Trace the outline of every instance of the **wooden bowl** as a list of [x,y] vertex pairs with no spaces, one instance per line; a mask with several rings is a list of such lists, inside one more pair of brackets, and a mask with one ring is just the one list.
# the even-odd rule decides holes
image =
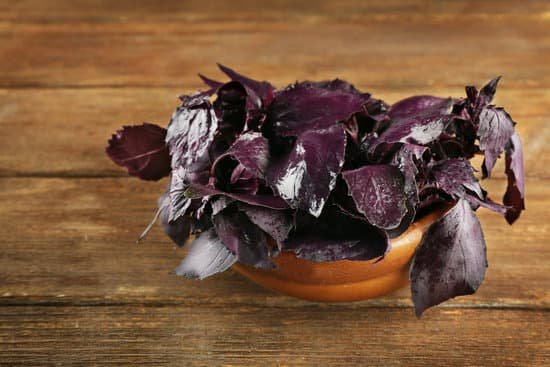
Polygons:
[[398,237],[391,240],[391,249],[381,261],[372,260],[366,261],[350,261],[346,260],[330,262],[315,262],[298,258],[291,252],[282,252],[273,260],[277,267],[268,271],[237,263],[233,267],[237,272],[263,287],[302,299],[323,302],[343,302],[358,301],[381,296],[394,291],[405,286],[409,283],[409,266],[416,248],[419,244],[426,229],[445,212],[445,208],[441,208],[423,217],[411,225],[408,230]]

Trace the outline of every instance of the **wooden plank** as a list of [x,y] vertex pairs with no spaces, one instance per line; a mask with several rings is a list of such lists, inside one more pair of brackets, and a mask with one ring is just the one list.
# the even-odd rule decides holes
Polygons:
[[[53,90],[31,89],[18,90],[0,89],[0,172],[0,176],[26,175],[65,176],[125,176],[125,171],[108,160],[103,153],[107,140],[114,131],[124,125],[150,121],[165,127],[178,102],[176,97],[190,89],[183,88],[93,89],[78,90],[70,89],[57,89]],[[496,103],[505,107],[518,123],[517,128],[524,142],[527,175],[531,177],[550,178],[550,173],[547,168],[550,164],[550,136],[549,111],[550,89],[516,89],[510,86],[508,80],[504,79],[496,98]],[[357,84],[360,88],[371,91],[374,95],[391,103],[411,95],[428,94],[459,97],[464,95],[463,87],[446,88],[442,87],[406,88],[397,89],[373,87]],[[495,170],[495,177],[503,177],[503,162]]]
[[404,16],[398,17],[339,19],[312,17],[291,22],[278,19],[263,22],[234,20],[224,17],[222,21],[140,21],[97,23],[92,22],[64,23],[55,22],[27,23],[0,22],[0,86],[14,88],[33,86],[41,87],[130,86],[198,86],[194,72],[212,73],[215,62],[219,61],[261,78],[289,82],[298,77],[315,79],[339,76],[363,85],[399,87],[408,86],[421,87],[447,85],[457,86],[503,74],[512,86],[524,88],[532,86],[550,87],[550,54],[546,51],[550,46],[549,17],[542,15],[505,17],[487,16],[481,18],[453,15],[449,18]]
[[[135,245],[135,239],[154,214],[156,199],[165,187],[165,182],[149,184],[133,179],[107,178],[99,179],[13,178],[0,179],[0,225],[2,232],[0,239],[0,304],[54,303],[85,304],[123,303],[244,304],[254,304],[293,307],[308,304],[261,289],[231,271],[202,281],[190,281],[169,274],[183,258],[185,250],[175,248],[157,226],[143,244]],[[528,180],[527,185],[527,211],[514,226],[509,227],[500,216],[484,210],[479,211],[487,241],[490,265],[486,281],[475,296],[454,299],[447,304],[468,307],[525,307],[546,308],[550,307],[550,268],[547,260],[550,255],[548,211],[550,200],[548,180]],[[394,294],[377,300],[341,307],[411,306],[409,289],[404,289]],[[485,187],[492,193],[503,192],[504,180],[495,180]]]
[[502,15],[544,14],[550,10],[548,3],[543,0],[531,1],[520,3],[512,0],[498,1],[485,1],[473,5],[469,2],[448,0],[435,2],[428,2],[421,0],[404,1],[398,0],[380,0],[364,2],[351,0],[331,1],[302,1],[298,3],[290,1],[271,1],[260,6],[256,1],[250,0],[229,3],[223,0],[205,1],[182,1],[171,0],[153,3],[143,0],[120,0],[108,6],[98,6],[97,1],[90,0],[78,1],[65,0],[57,1],[53,4],[38,0],[16,2],[0,1],[0,19],[19,22],[24,21],[75,21],[82,20],[100,22],[152,19],[157,20],[177,20],[232,19],[262,21],[273,19],[301,19],[310,17],[339,18],[352,18],[358,16],[389,16],[393,15],[422,16],[436,16],[461,14],[465,16],[479,16],[492,17]]
[[352,311],[337,305],[324,306],[310,305],[299,308],[242,305],[237,307],[197,305],[153,307],[133,306],[108,307],[0,307],[0,366],[24,365],[57,366],[89,365],[168,366],[176,365],[195,366],[215,365],[278,366],[477,366],[547,366],[550,361],[549,333],[550,313],[544,311],[439,309],[428,313],[418,321],[409,309],[361,308]]

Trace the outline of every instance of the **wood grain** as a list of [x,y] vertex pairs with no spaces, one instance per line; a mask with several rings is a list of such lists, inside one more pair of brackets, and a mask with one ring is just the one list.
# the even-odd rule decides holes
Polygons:
[[145,307],[137,305],[116,307],[2,307],[0,315],[0,366],[29,365],[52,366],[64,365],[193,366],[233,365],[244,366],[450,366],[544,366],[550,359],[550,349],[547,343],[550,313],[544,311],[522,310],[482,310],[438,309],[418,321],[407,309],[358,308],[352,312],[346,307],[309,305],[298,310],[292,308],[243,305],[238,307],[188,306]]
[[255,77],[288,83],[298,78],[322,79],[338,76],[362,85],[395,87],[460,86],[477,81],[481,82],[498,75],[505,75],[509,84],[521,88],[550,86],[550,75],[547,71],[550,55],[547,50],[550,45],[550,18],[543,16],[516,16],[512,19],[487,16],[483,18],[456,16],[444,18],[406,16],[401,17],[361,18],[340,20],[331,18],[306,18],[292,22],[283,18],[270,21],[242,21],[225,18],[223,22],[212,20],[193,22],[146,20],[108,23],[80,22],[76,24],[59,22],[27,23],[0,22],[0,86],[12,88],[28,87],[145,86],[197,87],[196,71],[219,77],[213,70],[217,61],[235,67]]
[[335,19],[371,16],[401,16],[405,17],[418,16],[429,18],[461,14],[465,16],[491,17],[536,15],[543,16],[550,10],[550,6],[546,0],[533,0],[520,3],[513,0],[499,1],[497,7],[493,1],[478,2],[446,0],[431,2],[423,0],[379,0],[367,1],[341,0],[337,2],[325,0],[295,2],[290,0],[280,0],[263,3],[260,10],[255,0],[242,0],[236,3],[219,0],[208,1],[188,0],[184,2],[177,0],[166,0],[155,3],[145,0],[120,0],[116,2],[88,0],[57,0],[55,4],[38,0],[27,0],[18,2],[0,1],[0,19],[18,22],[87,21],[104,22],[136,20],[177,20],[189,22],[202,22],[209,19],[224,21],[236,19],[242,21],[264,21],[274,19],[298,20],[310,17]]
[[[72,179],[0,178],[0,216],[6,224],[0,239],[0,304],[27,303],[35,302],[81,304],[124,303],[249,304],[282,305],[286,307],[301,306],[305,303],[261,289],[231,272],[202,281],[189,281],[170,274],[184,256],[185,250],[175,248],[158,227],[143,244],[135,245],[135,239],[152,217],[157,197],[162,193],[165,183],[146,184],[135,179]],[[509,227],[500,216],[484,210],[479,211],[487,241],[490,266],[486,281],[476,295],[454,300],[446,304],[473,307],[525,307],[548,308],[550,304],[550,269],[547,261],[550,251],[547,241],[550,228],[546,215],[550,202],[548,194],[548,180],[533,180],[528,182],[528,209],[515,226]],[[366,303],[371,305],[410,306],[410,293],[407,288],[392,295]],[[503,192],[503,180],[489,182],[488,192]]]
[[[178,103],[177,96],[191,91],[183,88],[105,88],[76,90],[72,89],[56,89],[52,90],[34,89],[16,90],[0,89],[0,127],[3,132],[0,136],[0,176],[26,175],[39,176],[125,176],[125,171],[108,160],[104,153],[107,140],[114,131],[124,125],[140,123],[146,121],[166,126],[173,111]],[[497,94],[496,103],[505,107],[518,123],[517,128],[525,144],[526,173],[529,177],[550,178],[550,121],[550,109],[547,104],[550,99],[550,89],[517,89],[510,86],[505,78]],[[430,94],[459,97],[464,95],[463,87],[447,87],[401,88],[397,90],[390,88],[371,88],[367,85],[356,85],[391,103],[414,94]],[[504,177],[502,161],[495,170],[495,177]]]

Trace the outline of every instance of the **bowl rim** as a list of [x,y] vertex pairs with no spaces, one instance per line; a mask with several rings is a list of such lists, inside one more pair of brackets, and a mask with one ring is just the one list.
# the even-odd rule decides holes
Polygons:
[[435,208],[424,216],[412,223],[406,231],[399,236],[390,240],[391,248],[382,259],[376,259],[364,261],[350,260],[340,260],[329,262],[317,262],[298,258],[292,251],[281,251],[273,260],[276,265],[274,269],[266,270],[257,268],[239,263],[232,265],[235,271],[254,282],[264,287],[295,297],[313,301],[332,302],[342,302],[357,301],[380,296],[403,287],[409,283],[409,266],[417,247],[420,243],[425,232],[431,224],[444,215],[451,206],[444,206]]

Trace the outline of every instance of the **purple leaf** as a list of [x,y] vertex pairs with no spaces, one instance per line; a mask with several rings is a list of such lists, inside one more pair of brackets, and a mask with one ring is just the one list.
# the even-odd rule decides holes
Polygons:
[[297,216],[296,232],[291,233],[288,239],[283,245],[282,250],[295,252],[297,257],[313,261],[361,260],[368,260],[378,258],[385,254],[389,245],[388,239],[384,232],[370,225],[364,221],[346,215],[334,207],[323,211],[322,215],[318,218],[306,214]]
[[492,80],[480,90],[479,97],[483,100],[484,104],[488,104],[491,103],[494,97],[499,82],[502,76],[498,76],[498,77]]
[[159,214],[159,219],[165,234],[169,236],[176,245],[183,247],[189,237],[191,225],[191,219],[187,216],[182,215],[175,220],[170,220],[170,211],[171,213],[170,201],[168,193],[164,193],[158,200]]
[[200,234],[193,242],[189,251],[184,259],[175,270],[176,275],[183,276],[193,279],[203,279],[226,270],[232,266],[238,259],[228,250],[217,236],[213,229],[209,230]]
[[491,81],[480,90],[479,94],[477,90],[474,86],[466,86],[467,102],[467,109],[474,124],[478,126],[478,121],[479,115],[483,108],[489,105],[493,99],[497,89],[498,83],[501,77],[499,76]]
[[209,150],[214,139],[214,135],[218,125],[218,121],[210,103],[206,97],[187,100],[175,111],[169,124],[166,139],[172,158],[172,168],[175,169],[181,166],[185,167],[188,172],[195,172],[203,169],[210,164]]
[[398,168],[387,165],[371,165],[359,168],[355,170],[342,172],[342,175],[348,187],[349,194],[353,199],[359,211],[364,214],[368,222],[377,227],[385,229],[391,229],[397,227],[407,212],[407,208],[406,204],[407,198],[404,189],[404,179]]
[[447,159],[449,160],[438,161],[430,165],[431,186],[436,188],[449,195],[454,199],[463,198],[467,189],[476,194],[478,198],[483,199],[484,195],[477,179],[475,178],[473,169],[469,161],[462,159]]
[[270,258],[270,248],[265,234],[243,213],[233,207],[229,207],[213,217],[213,222],[218,236],[226,247],[236,256],[239,262],[256,267],[267,269],[272,268],[272,264]]
[[397,102],[391,106],[388,112],[391,118],[400,120],[405,119],[412,115],[413,116],[428,110],[434,109],[440,113],[445,114],[448,112],[449,106],[449,99],[425,95],[421,95],[419,96],[414,96],[406,98]]
[[521,211],[525,209],[524,196],[525,198],[524,169],[522,145],[518,134],[514,132],[506,148],[506,166],[505,171],[507,175],[508,183],[506,191],[503,200],[504,204],[511,207],[507,211],[505,217],[509,224],[512,224],[519,216]]
[[213,195],[224,195],[238,201],[252,205],[265,207],[280,210],[288,209],[288,204],[282,198],[264,194],[257,194],[255,195],[243,193],[235,193],[225,192],[214,187],[197,184],[191,184],[185,192],[186,197],[195,199]]
[[170,210],[169,211],[169,220],[173,221],[186,214],[187,211],[191,204],[191,200],[185,196],[185,192],[189,184],[187,177],[187,170],[183,167],[179,167],[172,171],[172,175],[170,180],[169,193]]
[[286,240],[293,226],[292,218],[284,211],[262,207],[249,205],[243,203],[239,203],[238,207],[240,211],[244,212],[252,222],[265,232],[280,245]]
[[225,135],[234,136],[242,132],[244,128],[247,117],[247,93],[245,88],[238,82],[230,82],[217,89],[217,98],[214,103],[214,108],[219,121],[218,126],[219,131]]
[[466,192],[465,199],[467,199],[471,206],[475,211],[480,206],[505,216],[505,213],[511,208],[500,204],[493,201],[487,196],[485,192],[484,193],[485,198],[481,199],[476,195]]
[[276,194],[288,202],[291,207],[301,209],[309,212],[315,216],[319,216],[330,193],[335,186],[337,177],[344,163],[346,136],[341,126],[335,125],[328,128],[306,131],[297,138],[290,153],[272,164],[268,170],[267,181]]
[[[374,143],[374,147],[382,143],[389,144],[398,142],[424,145],[438,139],[455,116],[451,114],[452,99],[443,99],[437,103],[430,97],[424,97],[412,97],[419,99],[410,101],[405,100],[397,103],[397,107],[392,114],[392,108],[390,108],[389,114],[392,120],[392,124],[386,129]],[[426,104],[426,108],[421,108],[423,98],[430,98]],[[409,108],[417,112],[410,114],[405,113]]]
[[219,196],[215,198],[211,200],[210,200],[212,211],[211,215],[214,216],[221,212],[223,210],[227,207],[235,202],[235,200],[231,198],[224,196]]
[[238,82],[244,86],[246,90],[248,97],[256,108],[269,105],[273,98],[273,94],[275,89],[270,83],[263,81],[262,82],[251,79],[240,74],[231,69],[220,64],[218,64],[220,70],[228,76],[232,80]]
[[393,238],[398,236],[408,229],[410,225],[414,220],[416,213],[416,207],[419,201],[418,189],[416,179],[418,172],[417,164],[424,164],[423,156],[429,151],[429,148],[420,145],[408,144],[402,144],[401,148],[395,153],[391,159],[389,164],[398,168],[403,176],[404,181],[404,185],[403,189],[407,199],[406,203],[407,213],[402,219],[400,225],[387,231],[389,236]]
[[170,173],[170,156],[165,143],[166,129],[153,124],[145,123],[141,125],[125,126],[116,132],[109,141],[106,152],[110,159],[118,165],[126,167],[129,175],[138,177],[144,180],[158,180],[166,176]]
[[282,136],[297,136],[305,132],[328,128],[342,121],[349,119],[353,113],[363,111],[363,105],[369,100],[369,95],[358,92],[350,85],[342,81],[337,80],[330,82],[315,83],[307,82],[294,84],[279,92],[268,109],[267,120],[275,135]]
[[248,193],[255,194],[259,186],[259,179],[264,179],[269,159],[269,148],[267,139],[263,137],[261,133],[255,132],[248,132],[241,135],[227,151],[216,159],[212,167],[212,174],[216,179],[216,185],[220,188],[226,191]]
[[488,106],[481,110],[479,117],[479,126],[478,135],[480,143],[480,148],[484,153],[483,171],[484,177],[489,177],[499,155],[503,152],[506,145],[514,133],[514,123],[510,116],[504,109],[492,106]]
[[224,85],[224,83],[216,81],[205,76],[199,73],[198,75],[203,82],[209,87],[216,90],[222,86]]
[[485,240],[481,229],[480,222],[466,200],[460,199],[453,208],[437,221],[431,225],[424,235],[420,244],[414,256],[410,272],[412,296],[417,316],[421,315],[425,309],[457,296],[472,294],[477,290],[484,278],[487,265]]

